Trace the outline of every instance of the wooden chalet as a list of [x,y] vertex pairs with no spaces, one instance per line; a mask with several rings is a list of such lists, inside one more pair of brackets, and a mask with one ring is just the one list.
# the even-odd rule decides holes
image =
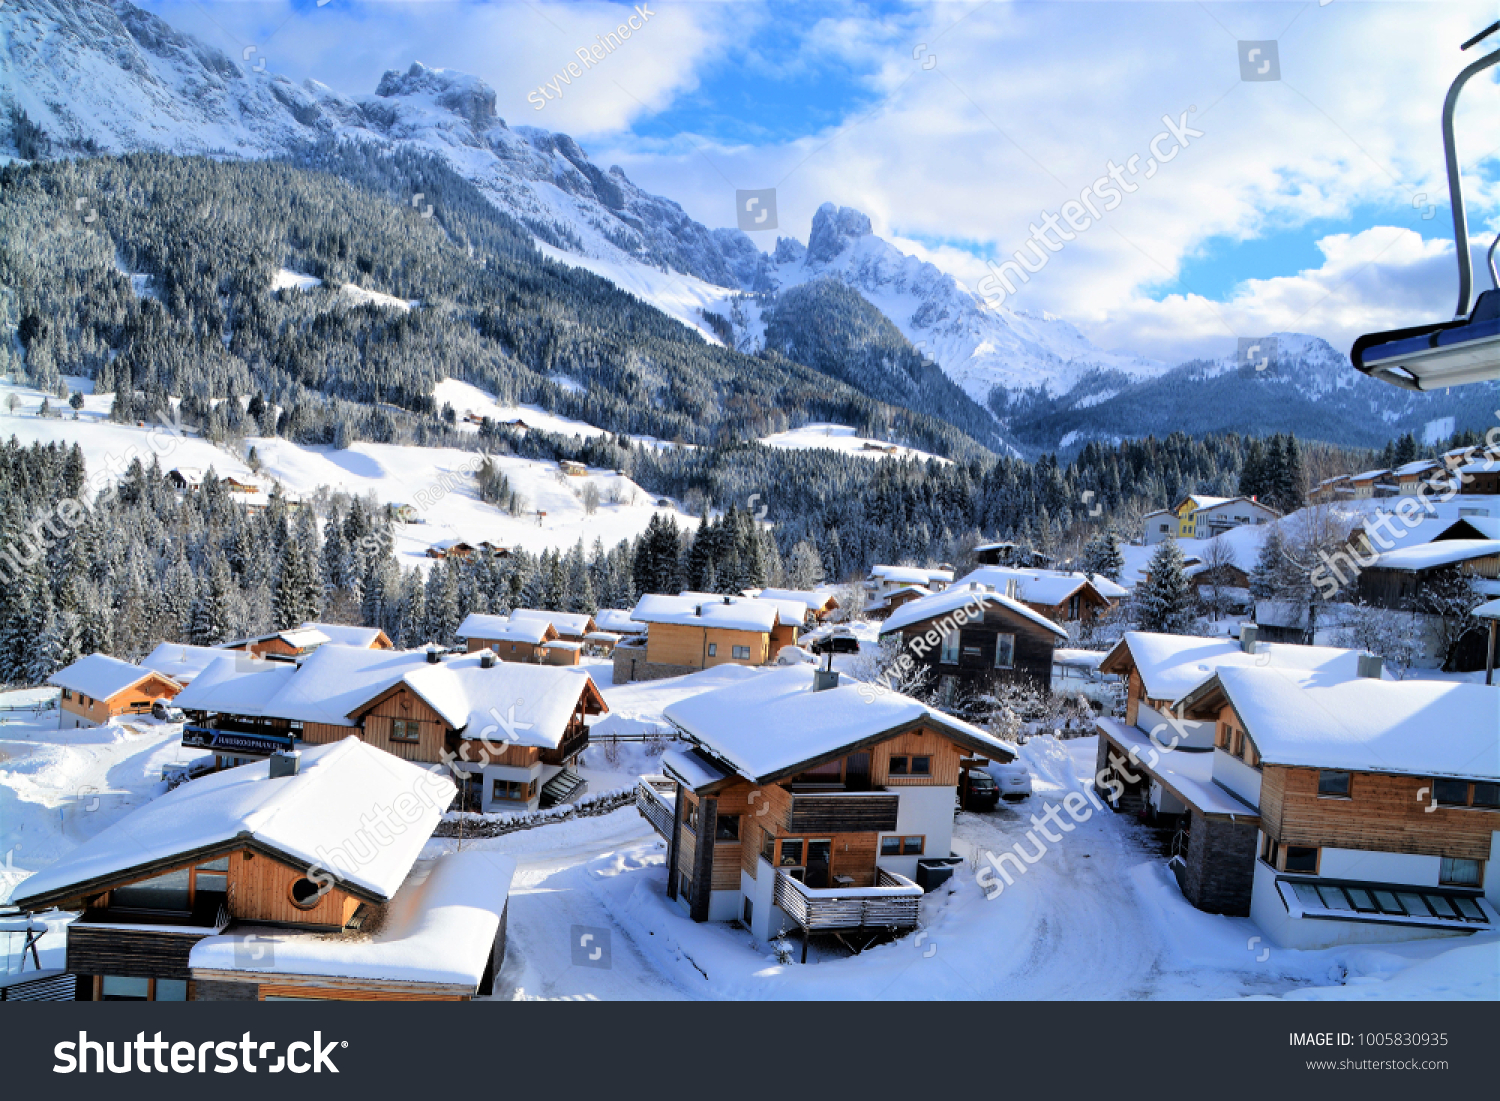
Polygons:
[[306,621],[300,625],[299,630],[309,630],[323,633],[333,644],[381,650],[390,650],[394,648],[391,640],[381,628],[342,624],[335,624],[317,621]]
[[1026,680],[1045,690],[1050,686],[1054,648],[1067,640],[1067,632],[1045,616],[1013,598],[973,583],[911,602],[892,614],[881,627],[880,638],[899,634],[908,653],[931,673],[943,699],[952,701],[958,692],[973,693],[996,681]]
[[332,999],[349,1000],[465,1000],[490,993],[504,956],[507,898],[515,861],[497,854],[468,852],[440,858],[425,874],[408,878],[423,846],[455,793],[450,780],[350,738],[183,784],[105,829],[17,887],[15,902],[28,913],[55,907],[80,913],[67,929],[66,967],[80,1000],[140,1001]]
[[1475,684],[1421,680],[1389,681],[1367,677],[1288,677],[1283,671],[1254,666],[1222,668],[1182,700],[1183,713],[1214,726],[1214,780],[1258,808],[1250,915],[1276,944],[1302,950],[1363,942],[1495,932],[1500,926],[1500,875],[1494,868],[1500,825],[1500,713],[1493,688]]
[[627,640],[613,650],[614,684],[676,676],[725,663],[755,666],[768,664],[784,646],[795,645],[805,617],[805,605],[731,596],[687,593],[676,596],[650,594],[642,597],[631,614],[632,621],[647,624],[647,634],[643,644],[637,639]]
[[262,486],[252,479],[231,475],[223,478],[223,484],[229,491],[242,494],[254,494],[262,492]]
[[295,658],[304,656],[333,640],[319,628],[305,624],[301,627],[259,636],[231,641],[223,644],[220,648],[225,650],[244,651],[259,657],[268,656],[283,658]]
[[581,477],[586,476],[588,472],[586,464],[580,462],[568,460],[560,460],[558,463],[558,468],[561,473],[569,477]]
[[1257,763],[1245,757],[1244,742],[1229,740],[1216,752],[1224,737],[1215,719],[1185,708],[1184,700],[1217,672],[1248,669],[1267,670],[1286,683],[1353,682],[1371,685],[1380,675],[1378,660],[1353,649],[1260,643],[1253,627],[1245,627],[1241,641],[1129,631],[1099,664],[1100,672],[1120,675],[1127,683],[1124,719],[1100,718],[1096,779],[1099,793],[1118,810],[1135,813],[1173,831],[1170,865],[1186,898],[1200,910],[1242,916],[1250,914],[1260,810],[1259,792],[1246,771]]
[[1108,611],[1117,602],[1105,596],[1089,577],[1082,573],[1007,567],[986,567],[982,566],[961,578],[953,586],[958,589],[977,584],[1007,595],[1060,625],[1071,623],[1090,624],[1096,615]]
[[82,658],[51,675],[46,683],[61,688],[59,724],[62,729],[101,725],[120,715],[148,714],[157,698],[174,699],[182,689],[182,684],[152,669],[140,667],[103,654],[95,653]]
[[555,665],[577,665],[582,645],[562,639],[550,621],[544,619],[471,613],[458,628],[457,637],[464,639],[469,653],[488,649],[503,661],[537,663]]
[[445,656],[441,651],[378,651],[331,644],[299,663],[223,660],[201,674],[177,701],[191,719],[184,729],[183,744],[213,750],[228,766],[296,747],[326,744],[352,735],[405,761],[446,765],[463,773],[462,805],[478,811],[531,810],[571,799],[587,786],[574,767],[588,740],[587,719],[609,710],[592,679],[576,671],[537,664],[499,662],[491,651]]
[[638,807],[668,843],[668,893],[694,921],[742,921],[762,944],[793,927],[809,935],[829,932],[856,949],[889,934],[916,928],[922,883],[950,861],[956,791],[965,768],[991,760],[1013,761],[1014,750],[978,729],[894,692],[867,698],[869,686],[838,683],[838,676],[797,664],[670,704],[664,713],[691,745],[664,753],[665,781],[644,780],[638,789]]

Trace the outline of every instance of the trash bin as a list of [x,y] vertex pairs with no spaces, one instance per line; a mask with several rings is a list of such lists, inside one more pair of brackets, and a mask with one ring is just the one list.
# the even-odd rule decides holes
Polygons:
[[961,862],[962,858],[954,856],[939,858],[929,858],[919,859],[917,863],[915,881],[925,892],[930,892],[945,882],[952,876],[954,868]]

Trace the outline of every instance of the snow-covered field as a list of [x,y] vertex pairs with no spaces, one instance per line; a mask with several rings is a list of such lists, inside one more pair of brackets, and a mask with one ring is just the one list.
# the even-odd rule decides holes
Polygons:
[[897,446],[886,442],[858,436],[854,428],[836,424],[816,423],[763,438],[761,442],[772,447],[791,450],[814,449],[832,450],[872,459],[893,458],[924,460],[934,458],[945,464],[951,462],[923,451]]
[[[162,426],[114,424],[107,419],[114,395],[92,395],[87,380],[69,379],[70,388],[85,391],[84,407],[77,420],[64,401],[50,397],[51,408],[63,410],[62,418],[36,416],[45,395],[29,387],[0,382],[0,433],[26,444],[57,442],[80,445],[91,476],[102,469],[122,474],[133,457],[148,463],[155,454],[166,471],[178,466],[213,468],[217,474],[279,481],[291,496],[305,497],[322,485],[359,495],[372,494],[382,503],[411,503],[425,522],[397,526],[397,549],[403,564],[425,563],[427,547],[452,539],[521,547],[533,552],[601,539],[608,546],[642,532],[655,513],[675,516],[679,523],[692,524],[697,519],[673,507],[658,508],[654,497],[629,479],[606,470],[590,470],[587,476],[561,478],[553,463],[506,455],[494,459],[528,506],[518,517],[480,501],[472,473],[479,459],[478,452],[359,442],[346,449],[301,446],[281,438],[247,438],[244,448],[255,447],[262,471],[255,475],[240,455],[188,434],[177,435]],[[592,516],[585,511],[581,492],[588,481],[597,484],[602,502]],[[600,431],[555,417],[536,426],[552,431]],[[483,398],[483,392],[463,383],[447,382],[447,397]],[[19,402],[13,413],[7,403],[12,394]],[[531,424],[531,411],[519,412]]]

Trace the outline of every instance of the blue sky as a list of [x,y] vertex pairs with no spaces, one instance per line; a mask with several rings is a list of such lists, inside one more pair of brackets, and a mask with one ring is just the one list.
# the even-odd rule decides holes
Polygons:
[[[628,3],[469,2],[145,0],[169,21],[234,55],[253,42],[275,71],[367,95],[385,70],[422,62],[476,73],[492,85],[507,123],[571,132],[599,164],[619,164],[642,186],[675,199],[710,227],[732,223],[734,188],[777,186],[782,231],[805,240],[812,213],[825,200],[864,210],[879,233],[973,286],[986,275],[984,262],[1024,247],[1031,224],[1133,154],[1144,157],[1164,118],[1191,117],[1203,133],[1112,214],[1071,244],[1007,306],[1068,317],[1104,346],[1146,349],[1195,340],[1233,344],[1234,334],[1297,326],[1341,342],[1363,328],[1410,323],[1447,308],[1454,276],[1437,119],[1444,90],[1467,56],[1456,45],[1500,14],[1496,3],[987,3],[977,0],[913,4],[710,2],[650,4],[647,24],[559,100],[537,112],[525,96],[573,58],[574,50],[632,14]],[[1468,91],[1460,145],[1472,154],[1500,148],[1500,97],[1492,81]],[[1479,236],[1500,210],[1500,179],[1493,160],[1472,165],[1471,226]],[[1275,40],[1280,80],[1243,81],[1239,56],[1247,40]]]

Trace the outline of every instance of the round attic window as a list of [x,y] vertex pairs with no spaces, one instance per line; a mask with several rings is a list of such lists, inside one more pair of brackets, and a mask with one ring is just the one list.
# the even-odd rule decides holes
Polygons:
[[306,877],[300,877],[291,884],[289,894],[294,905],[301,909],[307,910],[315,907],[321,899],[322,893],[322,888],[312,880]]

